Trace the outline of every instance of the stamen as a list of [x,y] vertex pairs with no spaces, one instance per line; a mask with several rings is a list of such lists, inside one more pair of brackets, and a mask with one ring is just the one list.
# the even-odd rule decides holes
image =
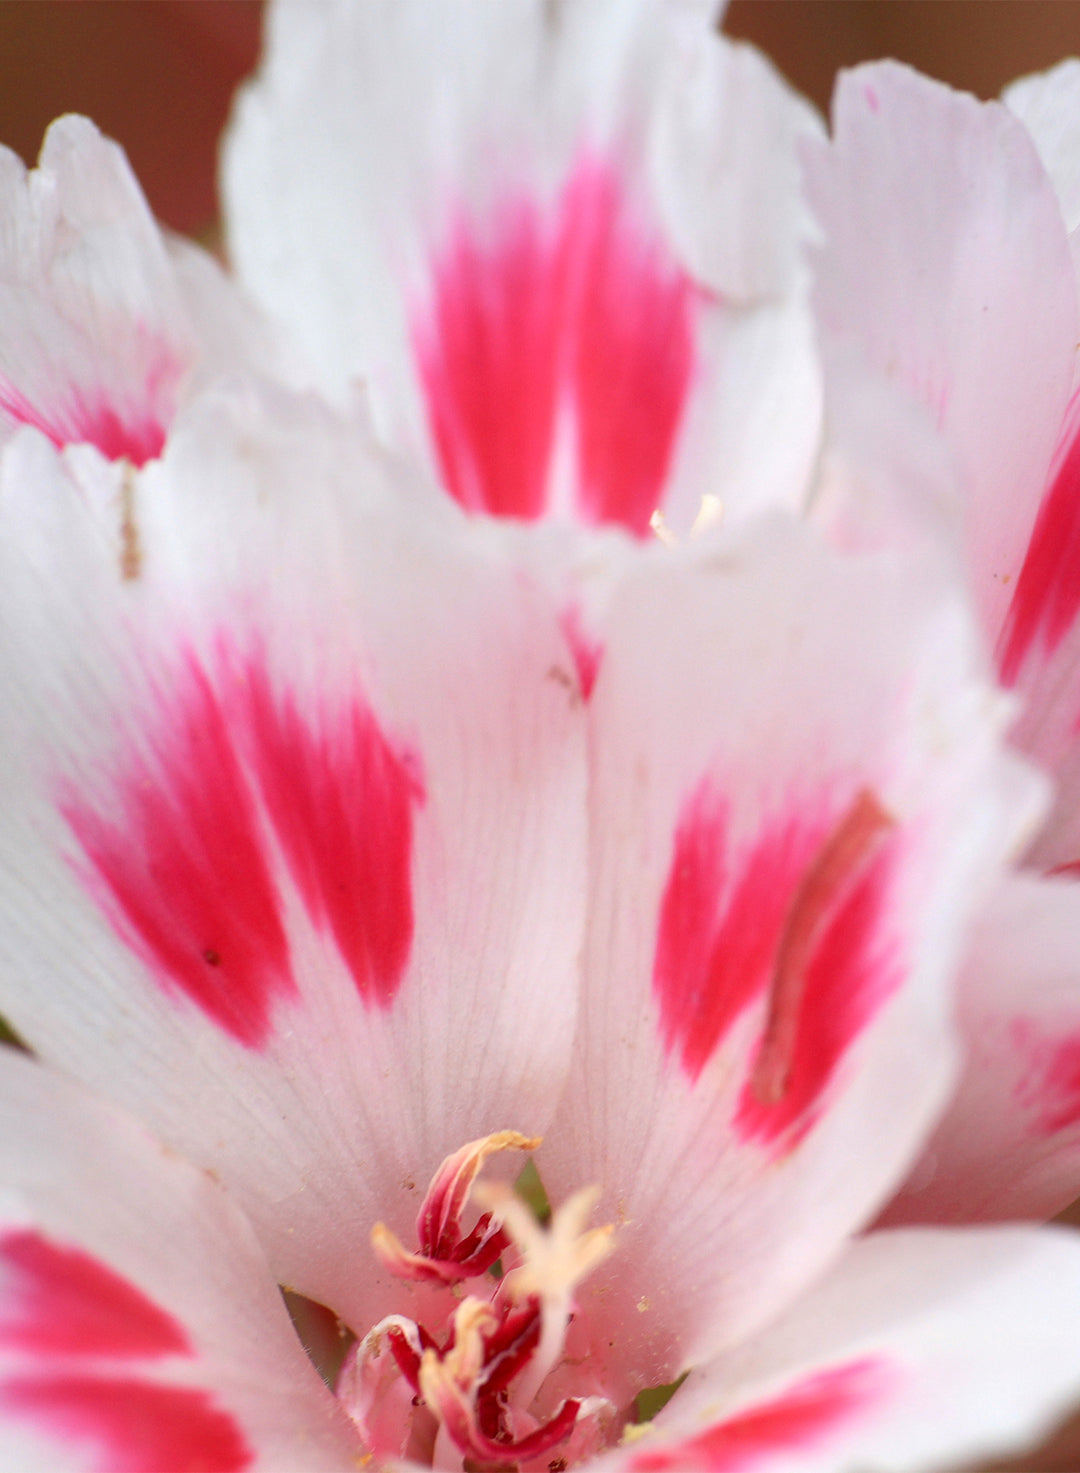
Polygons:
[[436,1349],[425,1350],[421,1359],[419,1376],[421,1396],[463,1453],[476,1461],[498,1465],[541,1456],[568,1436],[576,1421],[579,1403],[572,1400],[565,1401],[552,1419],[518,1439],[505,1433],[498,1415],[491,1419],[495,1423],[490,1431],[481,1427],[480,1395],[489,1410],[497,1410],[494,1389],[483,1374],[499,1327],[499,1316],[490,1304],[470,1297],[460,1305],[454,1317],[454,1344],[440,1356]]
[[460,1218],[480,1169],[489,1157],[507,1149],[534,1151],[542,1142],[542,1138],[527,1137],[515,1131],[503,1130],[468,1143],[444,1160],[432,1181],[417,1220],[417,1230],[422,1253],[432,1258],[447,1258],[459,1241]]
[[554,1211],[549,1227],[542,1227],[524,1202],[505,1186],[484,1182],[474,1189],[474,1198],[502,1223],[522,1256],[522,1263],[508,1274],[502,1282],[501,1291],[518,1303],[535,1298],[539,1301],[542,1327],[539,1345],[523,1371],[517,1389],[518,1402],[527,1408],[562,1355],[572,1310],[572,1290],[613,1251],[614,1225],[585,1230],[585,1225],[601,1195],[599,1187],[581,1189]]
[[[439,1467],[503,1468],[535,1460],[573,1436],[574,1457],[605,1444],[618,1413],[604,1397],[566,1398],[545,1421],[531,1407],[548,1376],[563,1360],[575,1288],[613,1249],[613,1227],[586,1227],[600,1194],[597,1188],[577,1192],[542,1225],[527,1203],[509,1186],[475,1181],[487,1157],[506,1149],[532,1151],[541,1141],[504,1130],[472,1142],[446,1158],[434,1176],[417,1220],[418,1251],[410,1252],[382,1222],[372,1229],[372,1245],[379,1259],[396,1275],[433,1286],[422,1302],[436,1334],[404,1315],[387,1316],[355,1346],[337,1387],[339,1394],[373,1454],[406,1457]],[[507,1272],[497,1280],[484,1272],[496,1255],[505,1255]],[[474,1203],[480,1217],[469,1233],[462,1232],[463,1213]],[[472,1292],[462,1299],[456,1286],[468,1278]],[[548,1390],[545,1410],[555,1401]]]
[[[709,529],[720,525],[724,516],[724,505],[720,497],[710,493],[706,493],[701,496],[699,508],[688,534],[691,538],[700,535]],[[668,527],[663,511],[657,507],[651,514],[649,520],[649,527],[658,540],[666,547],[673,548],[679,545],[680,538]]]
[[678,540],[668,527],[663,512],[657,507],[651,514],[649,520],[649,526],[656,537],[664,546],[672,548],[678,545]]
[[445,1158],[431,1182],[417,1219],[418,1253],[409,1252],[386,1225],[378,1221],[371,1230],[371,1246],[382,1265],[395,1276],[418,1282],[449,1285],[483,1274],[500,1256],[509,1241],[489,1214],[483,1215],[469,1235],[462,1237],[461,1218],[478,1173],[489,1156],[508,1149],[534,1151],[541,1143],[541,1138],[527,1137],[515,1131],[503,1130],[471,1142]]
[[504,1226],[524,1261],[504,1279],[504,1288],[517,1302],[530,1297],[563,1299],[613,1251],[614,1224],[586,1230],[585,1225],[601,1195],[600,1187],[582,1188],[553,1212],[549,1227],[541,1226],[528,1206],[510,1189],[498,1183],[481,1183],[474,1189],[473,1198]]
[[721,525],[724,515],[724,506],[720,497],[710,493],[704,493],[701,498],[700,506],[690,529],[690,536],[699,535],[710,528]]

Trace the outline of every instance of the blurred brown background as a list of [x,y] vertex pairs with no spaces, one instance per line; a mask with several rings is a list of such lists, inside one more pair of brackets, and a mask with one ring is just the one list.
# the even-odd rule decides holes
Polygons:
[[[235,85],[257,61],[261,0],[0,0],[0,139],[33,163],[47,122],[64,111],[84,112],[124,145],[157,215],[173,228],[192,234],[210,233],[216,218],[215,149]],[[751,40],[771,55],[792,83],[826,111],[836,68],[889,55],[983,97],[995,96],[1009,79],[1080,52],[1080,0],[732,0],[724,27],[730,35]],[[1080,1473],[1080,1419],[1039,1453],[996,1468],[1036,1473]]]
[[[255,65],[261,0],[0,0],[0,139],[33,162],[47,121],[64,111],[83,111],[124,144],[157,213],[167,224],[190,233],[201,232],[215,216],[214,161],[216,143],[235,83]],[[837,67],[885,55],[897,56],[936,76],[988,98],[1009,79],[1080,51],[1080,0],[732,0],[725,28],[733,35],[753,40],[773,57],[792,82],[825,110]]]

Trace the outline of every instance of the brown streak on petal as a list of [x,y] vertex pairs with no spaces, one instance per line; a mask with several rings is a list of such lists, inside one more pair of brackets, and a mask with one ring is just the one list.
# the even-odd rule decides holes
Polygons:
[[797,1035],[804,978],[823,927],[886,833],[895,827],[895,821],[870,790],[862,787],[811,863],[793,897],[779,942],[765,1029],[753,1069],[751,1084],[755,1095],[762,1104],[775,1104],[784,1097]]
[[120,528],[120,568],[122,580],[130,583],[138,578],[142,568],[142,553],[136,519],[135,494],[135,471],[130,462],[124,462],[122,469],[120,500],[121,521]]

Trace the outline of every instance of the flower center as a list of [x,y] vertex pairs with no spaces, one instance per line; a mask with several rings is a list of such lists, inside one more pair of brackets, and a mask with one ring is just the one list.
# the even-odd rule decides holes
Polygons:
[[[587,1228],[599,1189],[575,1192],[543,1225],[525,1200],[507,1185],[476,1180],[487,1158],[503,1151],[534,1151],[541,1141],[507,1130],[469,1143],[443,1161],[430,1184],[417,1221],[418,1250],[411,1251],[381,1222],[372,1230],[372,1250],[390,1273],[411,1283],[422,1308],[416,1318],[393,1314],[380,1321],[353,1347],[338,1383],[338,1395],[372,1452],[445,1468],[508,1469],[552,1455],[549,1467],[562,1468],[611,1442],[620,1429],[615,1406],[602,1395],[565,1395],[563,1384],[575,1363],[567,1341],[575,1314],[574,1289],[613,1249],[612,1227]],[[481,1211],[469,1229],[463,1220],[471,1202]]]

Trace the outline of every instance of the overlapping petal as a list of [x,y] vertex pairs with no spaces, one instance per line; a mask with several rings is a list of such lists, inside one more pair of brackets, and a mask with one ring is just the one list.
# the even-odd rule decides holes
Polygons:
[[745,538],[690,548],[624,579],[611,605],[603,658],[591,700],[591,868],[584,1008],[566,1095],[538,1162],[549,1186],[603,1185],[603,1213],[618,1226],[620,1250],[597,1274],[588,1302],[615,1372],[663,1381],[754,1328],[814,1276],[883,1197],[942,1103],[952,1080],[951,978],[973,905],[1031,815],[1030,793],[996,749],[1004,709],[973,672],[976,648],[957,599],[904,561],[834,557],[797,529],[776,522]]
[[0,344],[0,430],[5,438],[21,424],[35,425],[57,446],[88,441],[110,458],[123,457],[138,465],[159,454],[180,402],[199,374],[243,363],[270,366],[273,338],[208,256],[191,245],[166,240],[155,223],[121,150],[85,119],[73,116],[60,119],[47,132],[37,169],[28,173],[17,156],[6,150],[0,155],[0,301],[4,313]]
[[[1077,293],[1070,246],[1071,205],[1060,140],[1069,133],[1071,70],[1019,86],[1015,109],[978,103],[891,63],[853,71],[837,85],[833,146],[809,158],[810,188],[826,238],[817,256],[817,309],[831,363],[856,355],[894,379],[925,408],[957,471],[956,494],[941,524],[953,523],[956,549],[999,679],[1019,697],[1011,740],[1055,779],[1055,802],[1025,858],[1032,871],[1071,875],[1080,852],[1080,615],[1076,352]],[[1030,940],[1028,961],[1007,980],[993,953],[1002,919],[991,911],[981,923],[967,969],[962,1009],[972,1062],[940,1157],[936,1142],[915,1172],[914,1185],[937,1182],[918,1209],[906,1195],[901,1216],[949,1202],[948,1214],[996,1215],[1068,1196],[1069,1131],[1035,1131],[1019,1082],[1027,1050],[1001,1036],[1002,987],[1017,1016],[1042,1017],[1039,976],[1048,965],[1056,1001],[1068,1014],[1080,1001],[1080,931],[1065,922]],[[1072,903],[1056,884],[1037,905],[1049,915]],[[859,502],[850,495],[835,525],[861,518]],[[988,1123],[985,1138],[972,1128],[972,1100]],[[1057,1176],[1046,1197],[1032,1182]],[[996,1205],[988,1195],[991,1177],[1002,1192]]]
[[818,431],[819,391],[797,252],[806,217],[797,188],[796,138],[816,130],[815,119],[756,54],[729,45],[711,30],[711,5],[590,2],[561,8],[523,0],[491,11],[464,5],[281,5],[272,10],[263,72],[242,96],[225,156],[229,245],[241,279],[297,340],[311,380],[337,396],[364,374],[383,430],[427,459],[448,491],[470,512],[620,525],[643,537],[658,506],[679,526],[692,522],[704,486],[742,510],[804,495]]
[[969,1053],[961,1085],[904,1187],[884,1215],[887,1222],[936,1222],[1049,1218],[1075,1200],[1080,1176],[1080,995],[1076,951],[1080,925],[1080,886],[1068,880],[1018,875],[999,886],[980,917],[959,980],[958,1009]]
[[818,318],[826,338],[854,343],[868,363],[902,383],[925,406],[953,455],[968,575],[990,642],[997,640],[1008,613],[1070,394],[1075,361],[1076,293],[1065,230],[1054,189],[1023,126],[999,104],[980,104],[891,62],[844,73],[837,86],[830,147],[807,152],[809,189],[826,242],[815,253],[815,296]]
[[[969,1069],[893,1217],[1049,1210],[1072,1180],[1079,1115],[1074,882],[1000,879],[1039,817],[1040,783],[1002,748],[1011,708],[986,671],[1029,699],[1015,738],[1062,782],[1034,859],[1072,868],[1076,622],[1073,380],[1077,313],[1068,176],[1048,90],[1018,93],[1055,184],[1021,122],[889,66],[856,73],[839,90],[834,145],[809,165],[824,238],[814,259],[832,427],[811,527],[761,508],[804,504],[819,432],[818,372],[807,319],[796,152],[817,125],[760,58],[717,37],[705,4],[303,5],[274,7],[266,67],[240,103],[226,169],[237,267],[293,343],[288,373],[338,406],[245,376],[205,383],[268,340],[214,266],[159,237],[118,154],[80,119],[57,125],[35,176],[9,160],[12,346],[0,348],[8,434],[0,470],[0,1007],[46,1063],[0,1057],[5,1187],[0,1203],[0,1437],[30,1467],[343,1467],[400,1450],[437,1465],[600,1459],[614,1469],[922,1468],[1033,1435],[1072,1390],[1080,1253],[1054,1233],[859,1233],[909,1169],[957,1078],[956,974]],[[275,1283],[329,1305],[357,1335],[341,1390],[350,1428],[288,1331]],[[536,1157],[554,1212],[546,1228],[504,1183],[471,1188],[478,1169],[545,1138]],[[690,1372],[666,1413],[611,1453],[638,1391]],[[673,538],[719,499],[738,524]],[[87,1084],[148,1123],[163,1147],[82,1090]]]
[[344,1469],[356,1452],[351,1428],[300,1347],[263,1252],[249,1226],[221,1186],[156,1142],[144,1129],[72,1082],[6,1049],[0,1052],[0,1153],[4,1185],[0,1200],[0,1454],[7,1466],[20,1469],[160,1473],[167,1468],[239,1473],[247,1469]]
[[1011,1447],[1024,1448],[1069,1407],[1077,1301],[1076,1244],[1068,1233],[1009,1228],[958,1233],[909,1231],[872,1234],[854,1245],[832,1273],[754,1342],[693,1375],[644,1436],[609,1464],[636,1473],[826,1473],[903,1473],[963,1464]]
[[327,411],[237,388],[206,400],[176,427],[165,458],[138,477],[88,451],[62,458],[29,431],[8,447],[3,466],[4,787],[2,1008],[33,1047],[139,1113],[171,1144],[222,1175],[253,1217],[282,1279],[366,1326],[379,1314],[367,1233],[378,1218],[404,1233],[437,1161],[466,1140],[509,1125],[543,1131],[565,1074],[574,1024],[585,884],[585,724],[556,610],[511,569],[408,510],[408,479]]

